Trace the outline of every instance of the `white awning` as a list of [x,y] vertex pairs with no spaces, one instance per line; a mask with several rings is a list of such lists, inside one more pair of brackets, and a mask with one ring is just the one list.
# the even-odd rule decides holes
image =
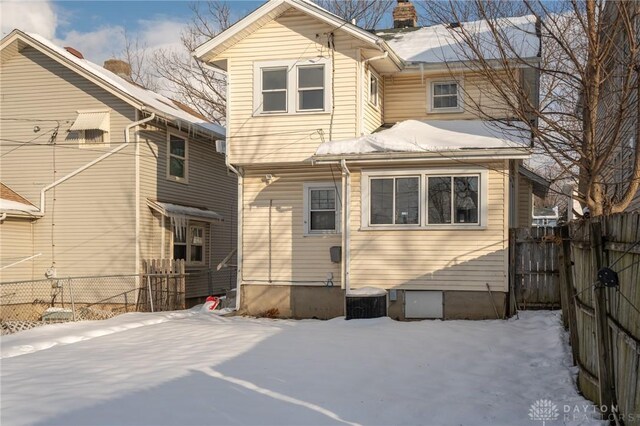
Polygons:
[[105,132],[109,132],[110,123],[109,122],[109,111],[104,111],[102,112],[79,112],[78,116],[73,124],[70,128],[71,131],[84,130],[95,130],[93,129],[101,130]]
[[205,221],[222,221],[224,220],[223,216],[209,209],[162,202],[150,200],[146,200],[149,207],[170,218],[176,218],[181,219],[186,218]]

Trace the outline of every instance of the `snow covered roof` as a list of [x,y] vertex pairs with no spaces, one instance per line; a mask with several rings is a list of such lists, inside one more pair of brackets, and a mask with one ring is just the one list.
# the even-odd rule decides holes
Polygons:
[[38,208],[31,203],[26,199],[2,183],[0,183],[0,213],[17,214],[29,214],[38,212]]
[[39,34],[31,33],[25,33],[19,30],[15,30],[3,40],[2,46],[14,37],[19,37],[32,45],[47,49],[68,62],[94,77],[131,103],[132,100],[142,105],[133,105],[137,107],[143,106],[151,112],[155,112],[157,116],[173,123],[184,130],[193,129],[220,139],[225,137],[225,128],[210,122],[200,115],[181,104],[165,96],[128,81],[103,67],[87,60],[78,57]]
[[[445,61],[464,61],[476,58],[475,54],[463,47],[460,36],[455,34],[458,30],[449,28],[449,25],[435,25],[429,27],[401,29],[379,30],[374,33],[386,40],[388,45],[405,61],[409,63],[441,63]],[[521,58],[532,58],[538,55],[540,48],[540,41],[536,33],[536,18],[532,15],[519,17],[505,18],[498,22],[503,32],[502,36],[515,48],[517,56]],[[481,20],[461,23],[462,27],[476,40],[481,47],[482,56],[486,59],[501,59],[501,55],[496,46],[495,40],[486,21]]]
[[407,120],[399,123],[388,129],[371,134],[348,140],[329,141],[320,145],[316,152],[316,156],[330,156],[354,154],[393,153],[416,153],[458,151],[468,149],[486,149],[527,148],[530,144],[530,137],[522,130],[507,128],[496,123],[479,120],[428,120],[424,121],[414,120]]
[[220,221],[224,220],[222,215],[209,209],[202,207],[198,207],[188,206],[152,200],[148,200],[147,204],[153,209],[168,217],[182,217],[191,218],[208,221]]

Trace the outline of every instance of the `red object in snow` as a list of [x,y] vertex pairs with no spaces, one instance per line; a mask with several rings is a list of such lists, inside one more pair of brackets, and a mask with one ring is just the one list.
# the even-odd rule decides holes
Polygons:
[[220,302],[220,299],[214,296],[208,296],[206,300],[206,302],[213,302],[209,308],[207,309],[211,310],[215,310],[218,306]]

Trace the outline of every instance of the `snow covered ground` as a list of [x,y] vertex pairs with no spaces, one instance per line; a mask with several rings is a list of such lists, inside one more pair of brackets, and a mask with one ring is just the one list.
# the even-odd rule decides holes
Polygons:
[[422,425],[542,425],[542,421],[529,419],[529,407],[539,399],[551,400],[559,409],[558,421],[546,421],[546,425],[565,424],[601,424],[587,415],[566,419],[563,407],[586,406],[591,404],[576,393],[570,359],[558,312],[524,312],[517,321],[448,321],[396,322],[387,318],[371,320],[291,321],[235,317],[227,318],[193,310],[158,314],[126,314],[109,320],[46,326],[1,338],[1,424],[118,425],[316,425],[339,424]]

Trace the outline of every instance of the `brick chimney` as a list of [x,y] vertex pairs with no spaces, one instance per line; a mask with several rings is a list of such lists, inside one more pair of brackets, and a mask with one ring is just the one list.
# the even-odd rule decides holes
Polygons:
[[397,4],[393,11],[394,28],[417,27],[417,14],[416,10],[414,6],[410,0],[397,0]]
[[132,70],[130,64],[124,61],[117,59],[109,59],[104,62],[103,67],[124,79],[130,81],[132,80],[131,75]]

